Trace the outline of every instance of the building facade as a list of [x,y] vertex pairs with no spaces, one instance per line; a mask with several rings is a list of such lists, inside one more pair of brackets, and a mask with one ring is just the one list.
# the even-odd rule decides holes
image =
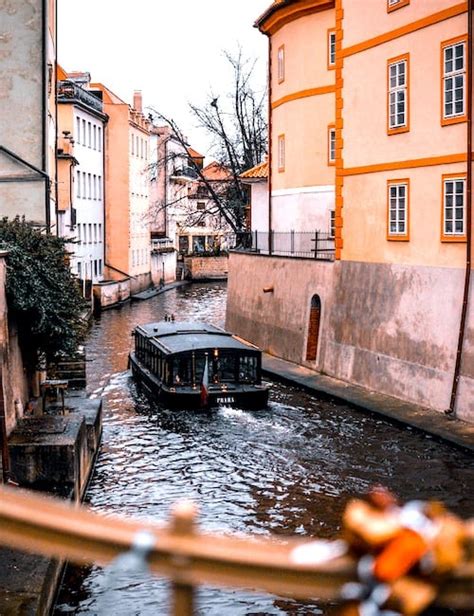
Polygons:
[[149,170],[150,136],[151,122],[143,115],[141,93],[135,93],[133,108],[101,83],[92,83],[90,87],[91,92],[100,93],[104,112],[108,118],[105,143],[106,153],[104,174],[105,178],[102,195],[105,200],[105,248],[104,277],[113,280],[119,280],[125,277],[130,279],[132,293],[148,287],[151,283],[149,197]]
[[[335,212],[331,221],[335,236],[335,261],[232,253],[229,274],[228,327],[274,354],[363,387],[474,421],[474,311],[470,294],[471,172],[469,92],[472,82],[468,59],[473,42],[468,38],[469,3],[450,0],[423,2],[412,0],[367,0],[361,12],[358,0],[275,2],[256,24],[269,36],[271,64],[271,139],[269,229],[288,224],[277,204],[287,168],[294,174],[301,162],[320,169],[323,149],[335,173]],[[309,92],[325,85],[323,81],[303,90],[297,81],[286,91],[273,87],[283,48],[285,82],[288,74],[288,59],[301,40],[312,40],[311,50],[325,47],[334,78],[332,119],[315,109],[294,114],[292,106],[324,95]],[[306,55],[293,70],[315,75],[312,65],[321,63],[321,53]],[[288,145],[288,135],[300,135],[298,152]],[[296,195],[288,201],[288,211],[298,211],[300,200]],[[313,139],[305,141],[302,132],[314,127]]]
[[20,3],[12,9],[11,3],[1,3],[0,8],[0,22],[2,26],[2,72],[0,78],[0,215],[9,217],[24,216],[29,221],[56,234],[56,85],[56,0],[33,0],[27,3]]
[[105,257],[104,161],[106,157],[105,146],[105,136],[107,117],[103,112],[103,102],[89,90],[90,77],[89,73],[75,73],[67,74],[62,72],[58,86],[58,183],[59,189],[58,212],[58,233],[75,241],[68,246],[71,254],[71,269],[81,280],[96,283],[103,280]]

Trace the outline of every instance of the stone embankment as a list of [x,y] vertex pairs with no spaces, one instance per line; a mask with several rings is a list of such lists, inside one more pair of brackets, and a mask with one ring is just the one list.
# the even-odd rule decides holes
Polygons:
[[[48,407],[44,415],[25,417],[20,420],[9,438],[9,447],[12,478],[22,487],[54,494],[75,501],[80,501],[85,494],[99,448],[102,430],[102,401],[98,399],[88,399],[84,390],[71,390],[65,399],[64,413],[60,403]],[[56,560],[0,548],[1,573],[0,578],[0,614],[11,616],[41,616],[49,614],[59,583],[64,563]]]

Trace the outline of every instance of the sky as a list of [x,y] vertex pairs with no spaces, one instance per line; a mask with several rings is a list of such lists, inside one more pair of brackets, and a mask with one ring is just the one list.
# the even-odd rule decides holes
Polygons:
[[189,101],[202,107],[211,91],[216,95],[229,92],[230,74],[227,62],[222,55],[223,50],[235,51],[240,44],[246,56],[257,59],[255,88],[263,87],[266,79],[267,49],[267,38],[252,26],[255,20],[271,4],[271,0],[132,0],[58,0],[58,62],[67,71],[85,71],[90,73],[93,81],[102,82],[123,100],[132,103],[134,90],[142,90],[144,108],[152,107],[176,121],[192,146],[205,155],[209,152],[210,142],[205,133],[198,128],[187,107]]

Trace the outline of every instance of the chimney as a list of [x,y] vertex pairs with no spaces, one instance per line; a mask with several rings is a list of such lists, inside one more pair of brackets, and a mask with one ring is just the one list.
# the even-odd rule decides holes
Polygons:
[[142,113],[142,92],[140,91],[135,91],[133,97],[133,108],[137,111],[141,113]]

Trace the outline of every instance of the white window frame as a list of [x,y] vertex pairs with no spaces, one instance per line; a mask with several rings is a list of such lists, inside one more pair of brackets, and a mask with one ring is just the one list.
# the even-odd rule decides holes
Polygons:
[[[394,182],[388,184],[388,235],[391,237],[406,237],[408,234],[408,195],[409,191],[407,182]],[[392,223],[394,227],[392,230]],[[403,224],[403,229],[401,228]]]
[[331,164],[335,163],[336,159],[336,131],[335,127],[330,127],[328,131],[328,162]]
[[[465,236],[466,232],[466,178],[462,176],[459,177],[443,178],[443,237],[454,237]],[[460,207],[456,202],[458,197],[462,197],[462,204]],[[447,210],[451,210],[451,215],[447,215]],[[459,192],[458,190],[460,184],[463,189]],[[451,197],[451,202],[448,206],[448,198]],[[460,228],[456,229],[457,223],[460,223]],[[453,227],[449,230],[449,224],[450,222]],[[459,216],[459,210],[461,210],[461,216]]]
[[283,45],[278,48],[277,55],[277,62],[278,82],[280,83],[284,81],[285,79],[285,49],[284,45]]
[[[406,58],[389,63],[388,68],[388,126],[389,130],[394,130],[408,127],[408,61]],[[403,114],[403,121],[397,119],[401,112]],[[398,105],[403,105],[403,111],[399,112]]]
[[[466,115],[466,41],[464,40],[450,45],[443,46],[443,118],[448,119],[455,118]],[[456,111],[456,95],[460,90],[461,95],[462,111]],[[452,111],[447,113],[446,109],[446,105],[452,105]],[[462,50],[462,56],[455,57],[457,50]],[[456,67],[457,60],[461,60],[462,66]],[[447,102],[448,94],[451,94],[452,100]],[[452,58],[447,59],[448,52],[452,54]],[[461,85],[459,88],[456,83],[460,79]],[[452,63],[452,66],[448,68],[448,63]],[[451,81],[452,86],[448,87]]]
[[334,67],[336,63],[336,35],[335,31],[330,31],[328,38],[328,67]]
[[285,135],[283,134],[278,136],[278,171],[284,171],[285,169]]

